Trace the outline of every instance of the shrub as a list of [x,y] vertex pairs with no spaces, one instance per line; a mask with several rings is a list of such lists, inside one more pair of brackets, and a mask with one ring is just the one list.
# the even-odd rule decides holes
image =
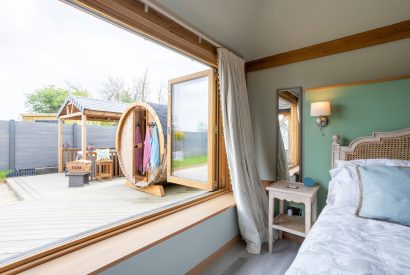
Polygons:
[[185,139],[185,133],[181,131],[177,131],[176,133],[175,131],[175,136],[176,140],[177,140],[181,141]]
[[0,170],[0,180],[2,180],[6,179],[9,174],[11,171],[7,170]]

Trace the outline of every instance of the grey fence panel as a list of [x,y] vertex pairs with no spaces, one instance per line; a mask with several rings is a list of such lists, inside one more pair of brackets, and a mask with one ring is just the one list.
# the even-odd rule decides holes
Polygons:
[[[112,126],[103,126],[87,125],[87,144],[91,143],[97,148],[114,148],[115,146],[116,128],[118,127]],[[74,128],[75,135],[74,136],[74,148],[81,148],[81,125],[75,125]]]
[[92,143],[96,148],[114,148],[115,146],[116,130],[117,127],[113,126],[88,126],[87,131],[88,142]]
[[[15,153],[16,165],[16,169],[24,169],[45,167],[56,166],[58,161],[58,127],[56,124],[46,123],[16,122],[16,133],[15,140],[16,148]],[[70,140],[71,129],[68,125],[64,125],[64,134],[63,143]]]
[[[63,125],[63,144],[69,144],[70,146],[72,145],[73,137],[72,125]],[[55,149],[56,155],[56,161],[58,164],[58,132],[56,132],[54,137],[56,141],[56,145]],[[57,128],[58,130],[58,125]]]
[[[58,125],[54,123],[41,123],[25,122],[15,121],[15,134],[14,138],[15,150],[14,156],[16,169],[27,169],[49,167],[55,167],[58,163]],[[100,126],[88,125],[87,132],[88,141],[98,148],[114,148],[115,144],[116,126]],[[9,149],[10,145],[10,121],[0,121],[0,170],[10,169],[11,162]],[[63,143],[69,144],[70,148],[81,148],[81,125],[63,125]]]
[[0,121],[0,170],[4,170],[9,169],[9,121]]
[[15,153],[16,161],[16,169],[27,169],[37,167],[44,167],[51,166],[56,163],[57,159],[55,155],[57,144],[57,139],[55,138],[57,134],[57,125],[53,124],[44,123],[16,122],[16,137],[15,135],[16,149]]
[[208,150],[208,133],[206,132],[184,132],[185,136],[184,135],[184,140],[180,141],[181,144],[184,152],[184,156],[187,157],[192,156],[207,155],[208,153],[207,148]]

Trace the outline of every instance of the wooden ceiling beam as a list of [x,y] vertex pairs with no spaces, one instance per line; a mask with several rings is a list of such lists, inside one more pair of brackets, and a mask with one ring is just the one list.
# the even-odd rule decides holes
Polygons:
[[67,119],[74,120],[80,118],[81,118],[82,113],[81,112],[77,112],[75,113],[71,113],[63,115],[60,115],[59,118],[62,119]]
[[84,114],[90,117],[92,117],[104,119],[108,120],[113,119],[120,119],[122,115],[122,113],[110,112],[102,111],[88,110],[84,110]]
[[155,41],[159,42],[201,61],[213,67],[217,67],[217,50],[215,46],[204,38],[199,38],[198,35],[182,26],[153,8],[149,7],[148,11],[145,10],[145,4],[140,1],[134,0],[64,0],[65,2],[73,4],[92,14],[97,15],[130,30],[138,33]]
[[345,52],[394,41],[404,39],[410,37],[410,20],[406,20],[398,23],[375,29],[363,32],[337,39],[306,47],[278,54],[246,62],[246,71],[249,72],[266,69],[289,64],[308,60]]
[[282,91],[279,93],[279,97],[288,102],[291,104],[296,105],[298,104],[298,98],[289,92],[287,91]]
[[103,122],[117,122],[120,120],[116,118],[109,118],[93,117],[88,117],[87,115],[87,121]]

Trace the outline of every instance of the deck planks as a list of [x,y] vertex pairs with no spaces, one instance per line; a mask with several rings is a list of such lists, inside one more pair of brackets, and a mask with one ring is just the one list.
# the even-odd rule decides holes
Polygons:
[[59,241],[64,241],[89,231],[109,225],[131,217],[140,216],[153,210],[173,204],[202,195],[205,191],[183,186],[171,185],[165,187],[166,197],[157,197],[125,187],[123,178],[118,178],[111,181],[99,182],[94,182],[83,188],[68,188],[68,180],[62,173],[17,178],[15,183],[28,192],[35,194],[28,200],[0,206],[0,264],[32,251]]

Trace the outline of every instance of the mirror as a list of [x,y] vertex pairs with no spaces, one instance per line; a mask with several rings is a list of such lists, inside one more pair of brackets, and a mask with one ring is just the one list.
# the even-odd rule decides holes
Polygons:
[[277,100],[276,100],[278,124],[277,131],[277,180],[287,180],[301,182],[302,180],[301,170],[302,164],[302,141],[301,137],[302,129],[302,88],[293,88],[289,89],[282,89],[277,91]]

